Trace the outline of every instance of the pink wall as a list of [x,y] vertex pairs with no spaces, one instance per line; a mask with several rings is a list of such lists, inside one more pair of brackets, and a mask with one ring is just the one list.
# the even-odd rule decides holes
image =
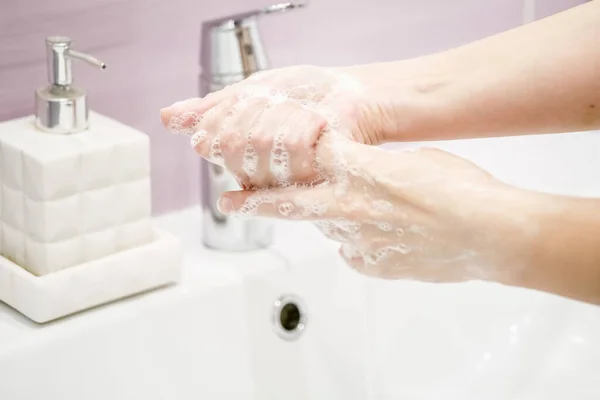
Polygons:
[[[199,27],[202,20],[269,4],[268,0],[222,0],[217,2],[205,0],[56,0],[52,1],[20,0],[3,2],[0,6],[0,121],[32,113],[33,89],[46,83],[43,37],[57,34],[68,35],[75,39],[77,49],[91,53],[105,61],[110,67],[103,73],[79,64],[76,69],[76,80],[91,91],[90,103],[92,108],[146,132],[151,136],[154,212],[160,213],[197,202],[199,191],[198,160],[189,148],[186,139],[173,137],[164,131],[158,121],[158,110],[174,101],[197,95]],[[307,9],[293,13],[264,18],[262,32],[274,67],[306,62],[321,65],[337,65],[408,58],[458,45],[517,26],[523,20],[523,0],[405,0],[313,0]],[[583,2],[583,0],[537,0],[536,16],[545,16]]]

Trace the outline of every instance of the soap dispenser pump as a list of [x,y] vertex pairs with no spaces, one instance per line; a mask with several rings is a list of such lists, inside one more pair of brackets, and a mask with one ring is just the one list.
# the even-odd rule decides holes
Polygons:
[[47,67],[49,86],[38,89],[35,96],[36,126],[41,130],[46,132],[63,134],[80,132],[88,128],[89,113],[86,98],[86,91],[73,85],[72,60],[76,59],[84,61],[91,65],[104,70],[107,66],[103,62],[89,55],[71,49],[72,40],[65,36],[51,36],[46,38],[47,56]]

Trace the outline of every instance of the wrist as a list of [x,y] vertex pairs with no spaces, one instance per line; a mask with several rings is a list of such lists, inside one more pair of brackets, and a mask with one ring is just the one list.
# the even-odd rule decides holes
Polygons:
[[512,286],[531,288],[533,283],[538,279],[539,270],[535,261],[536,248],[540,235],[540,228],[544,220],[544,215],[549,206],[545,195],[513,187],[500,182],[495,182],[492,187],[483,190],[479,190],[471,196],[468,219],[472,226],[471,230],[475,233],[475,239],[482,250],[483,267],[488,271],[486,280]]
[[596,199],[577,199],[534,192],[508,187],[501,195],[497,193],[487,199],[477,199],[478,203],[486,204],[487,214],[481,214],[480,224],[483,228],[482,236],[489,236],[490,261],[495,275],[492,280],[503,284],[542,291],[589,302],[600,304],[600,242],[597,228],[600,224],[600,201]]
[[530,258],[530,272],[522,286],[592,303],[600,304],[600,238],[599,234],[600,218],[600,200],[596,199],[571,198],[561,196],[541,195],[546,198],[545,207],[539,207],[537,219],[538,232],[531,245]]
[[449,92],[457,80],[459,68],[450,52],[446,52],[418,58],[394,62],[370,64],[348,67],[347,72],[357,77],[364,87],[367,112],[365,114],[376,120],[368,123],[377,126],[377,135],[378,143],[404,141],[413,141],[442,139],[452,126],[453,116],[449,114]]

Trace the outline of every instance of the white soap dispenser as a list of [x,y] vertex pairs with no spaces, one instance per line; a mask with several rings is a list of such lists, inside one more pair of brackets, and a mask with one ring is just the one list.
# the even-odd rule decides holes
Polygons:
[[71,41],[68,37],[53,36],[46,39],[49,86],[37,90],[35,96],[35,116],[0,123],[0,257],[0,299],[40,323],[122,297],[175,281],[179,271],[179,245],[172,236],[154,229],[151,218],[149,139],[145,134],[104,116],[88,111],[86,91],[73,85],[72,59],[78,59],[102,69],[107,66],[95,58],[71,49]]

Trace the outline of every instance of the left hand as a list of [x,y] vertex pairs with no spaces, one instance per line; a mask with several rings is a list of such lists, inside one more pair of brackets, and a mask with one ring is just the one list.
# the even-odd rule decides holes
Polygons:
[[323,180],[319,171],[315,169],[315,149],[319,140],[333,130],[356,142],[373,144],[379,141],[386,125],[394,125],[389,122],[390,108],[383,107],[367,83],[369,74],[357,69],[326,68],[310,66],[295,66],[257,73],[249,78],[200,99],[192,99],[177,103],[161,111],[162,122],[172,131],[191,135],[192,145],[201,156],[209,161],[223,166],[234,175],[243,188],[281,187],[300,183],[313,184]]

